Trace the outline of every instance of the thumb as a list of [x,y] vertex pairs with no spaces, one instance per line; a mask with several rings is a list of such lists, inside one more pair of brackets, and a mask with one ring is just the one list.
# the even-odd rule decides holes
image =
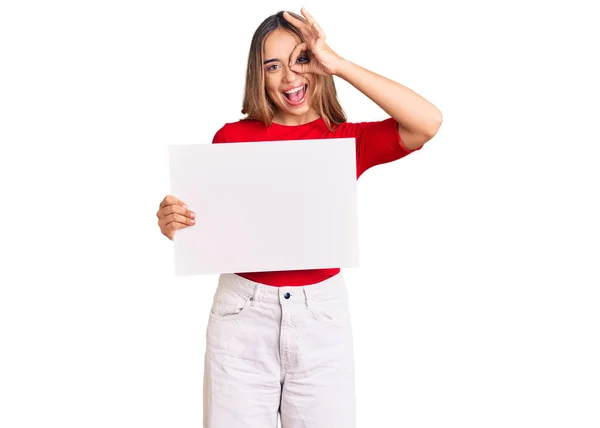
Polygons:
[[291,70],[297,73],[304,74],[310,72],[310,64],[295,64],[291,66],[290,69]]

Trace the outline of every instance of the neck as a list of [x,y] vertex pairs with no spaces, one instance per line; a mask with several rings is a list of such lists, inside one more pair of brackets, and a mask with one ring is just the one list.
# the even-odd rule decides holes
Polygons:
[[288,126],[297,126],[305,124],[314,121],[320,117],[316,110],[312,109],[304,115],[299,115],[281,114],[281,112],[277,112],[273,117],[272,122],[278,124]]

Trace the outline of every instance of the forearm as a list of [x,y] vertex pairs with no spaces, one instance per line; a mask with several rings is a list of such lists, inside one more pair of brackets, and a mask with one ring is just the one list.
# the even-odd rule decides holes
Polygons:
[[335,75],[345,80],[373,101],[400,124],[404,128],[411,132],[430,136],[435,135],[442,122],[442,114],[435,106],[413,91],[406,87],[383,76],[377,74],[346,60],[342,60],[340,65]]

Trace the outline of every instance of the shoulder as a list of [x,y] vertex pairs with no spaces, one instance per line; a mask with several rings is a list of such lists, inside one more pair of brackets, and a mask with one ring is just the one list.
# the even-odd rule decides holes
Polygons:
[[213,143],[218,143],[235,142],[242,136],[254,130],[258,130],[264,128],[264,124],[259,121],[246,119],[242,119],[235,122],[226,123],[214,134]]
[[383,120],[377,121],[349,122],[342,122],[334,131],[336,134],[346,136],[360,137],[366,134],[390,133],[395,134],[397,127],[397,122],[392,118],[388,118]]

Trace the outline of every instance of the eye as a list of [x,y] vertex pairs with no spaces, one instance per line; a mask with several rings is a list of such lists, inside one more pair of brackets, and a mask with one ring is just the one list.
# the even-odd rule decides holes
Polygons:
[[280,66],[276,64],[273,64],[269,66],[266,69],[268,72],[275,71],[277,66],[278,67]]
[[297,58],[296,62],[299,63],[308,63],[310,61],[308,56],[306,55],[301,55]]

